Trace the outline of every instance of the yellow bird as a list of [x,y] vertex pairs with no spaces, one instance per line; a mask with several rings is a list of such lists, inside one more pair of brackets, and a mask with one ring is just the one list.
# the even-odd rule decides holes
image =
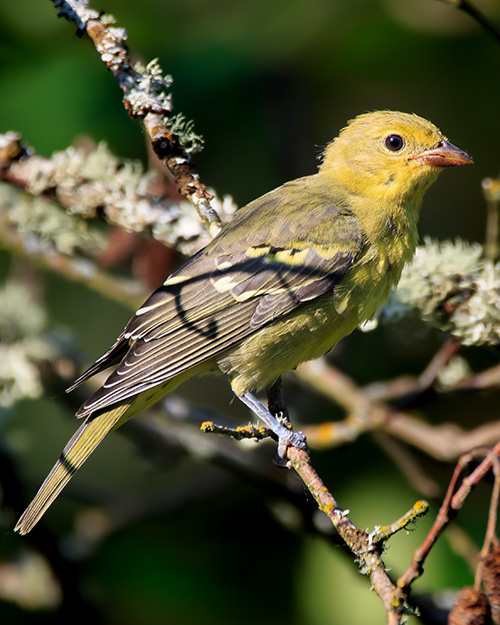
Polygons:
[[381,110],[355,117],[326,148],[318,173],[283,184],[239,210],[231,223],[207,246],[175,271],[135,314],[112,347],[75,381],[68,391],[110,366],[115,368],[103,385],[79,409],[76,414],[84,420],[14,529],[23,535],[30,531],[76,471],[108,433],[192,376],[223,372],[228,378],[234,393],[273,429],[279,439],[279,454],[284,457],[288,444],[305,446],[304,438],[277,422],[252,393],[270,386],[285,372],[332,349],[339,340],[377,312],[400,277],[404,264],[411,259],[418,239],[417,222],[423,195],[443,168],[473,163],[468,155],[450,143],[432,123],[416,115]]

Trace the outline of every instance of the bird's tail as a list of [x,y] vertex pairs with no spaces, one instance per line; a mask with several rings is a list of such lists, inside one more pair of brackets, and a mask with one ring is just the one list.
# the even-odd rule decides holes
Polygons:
[[95,416],[89,416],[66,445],[60,457],[43,483],[32,501],[19,519],[14,529],[22,535],[27,534],[32,529],[79,468],[109,432],[124,423],[133,414],[126,414],[130,407],[133,399]]

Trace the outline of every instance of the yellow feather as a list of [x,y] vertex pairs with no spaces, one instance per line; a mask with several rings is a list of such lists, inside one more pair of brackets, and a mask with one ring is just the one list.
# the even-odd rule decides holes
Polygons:
[[60,457],[38,491],[33,500],[18,521],[14,530],[23,535],[31,530],[78,469],[109,432],[117,427],[127,420],[126,413],[132,401],[128,402],[95,417],[88,417],[65,447]]

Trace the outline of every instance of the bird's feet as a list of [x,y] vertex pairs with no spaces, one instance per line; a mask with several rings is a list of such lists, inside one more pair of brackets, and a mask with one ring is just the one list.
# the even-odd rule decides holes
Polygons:
[[290,446],[296,447],[300,449],[307,449],[307,445],[306,438],[302,432],[294,432],[290,425],[281,423],[276,417],[272,415],[252,393],[246,393],[237,397],[254,412],[278,438],[278,449],[275,461],[278,466],[289,468],[289,462],[287,459],[287,451]]
[[307,441],[305,435],[301,432],[295,432],[285,427],[286,432],[282,435],[278,434],[278,447],[277,454],[274,461],[277,466],[284,468],[290,468],[291,464],[287,457],[288,448],[292,446],[300,449],[307,450]]

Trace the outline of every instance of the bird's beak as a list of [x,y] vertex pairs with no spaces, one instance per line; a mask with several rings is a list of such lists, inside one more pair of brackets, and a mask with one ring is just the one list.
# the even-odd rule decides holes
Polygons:
[[473,164],[473,159],[466,153],[446,140],[441,140],[437,147],[420,153],[411,157],[410,160],[418,159],[424,161],[425,164],[435,167],[443,168],[447,167],[458,166]]

